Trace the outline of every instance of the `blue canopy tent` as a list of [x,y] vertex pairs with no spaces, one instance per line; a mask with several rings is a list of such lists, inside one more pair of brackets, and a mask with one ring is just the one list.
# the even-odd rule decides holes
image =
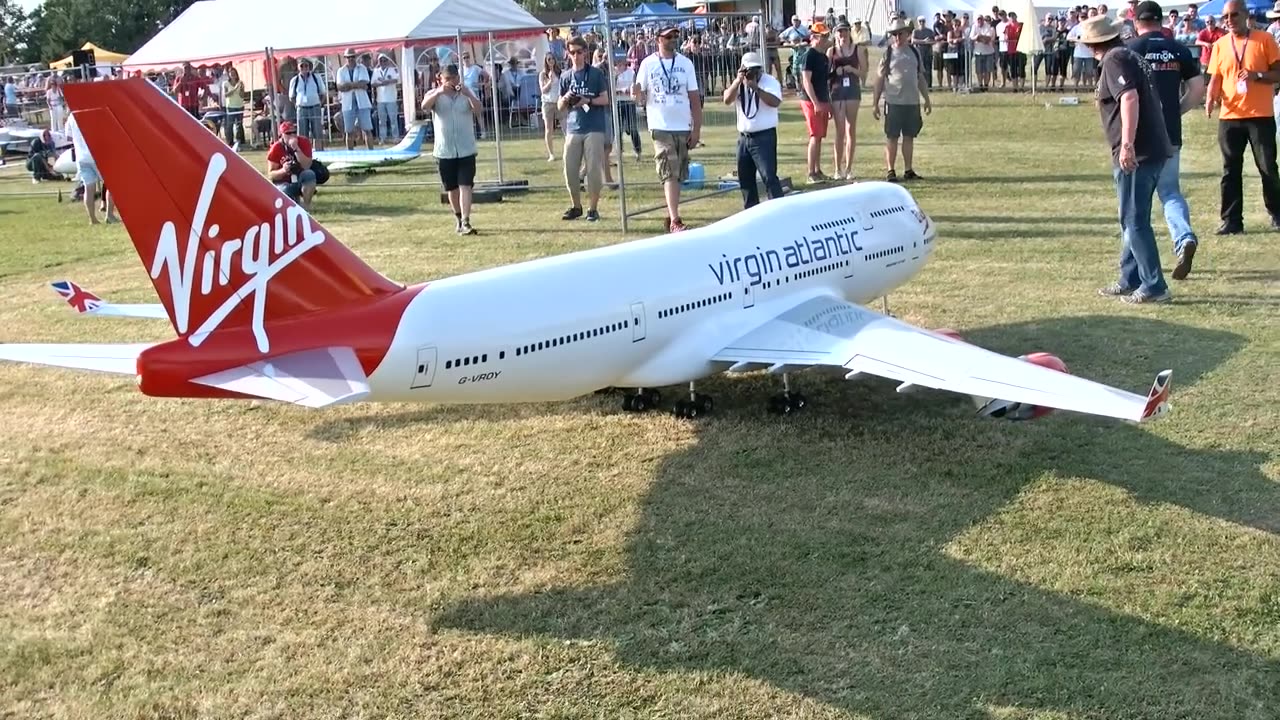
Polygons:
[[[1263,16],[1266,12],[1271,11],[1274,7],[1274,2],[1266,0],[1245,0],[1248,12],[1253,16]],[[1220,16],[1224,9],[1226,0],[1212,0],[1198,7],[1198,15],[1202,17],[1207,15]]]
[[[666,22],[681,22],[692,19],[696,28],[703,29],[706,25],[706,20],[690,13],[679,10],[672,6],[664,3],[649,2],[639,4],[627,14],[610,14],[610,24],[615,28],[624,28],[628,26],[642,26],[652,24],[655,28]],[[583,33],[599,30],[599,15],[594,13],[576,23],[576,29]]]

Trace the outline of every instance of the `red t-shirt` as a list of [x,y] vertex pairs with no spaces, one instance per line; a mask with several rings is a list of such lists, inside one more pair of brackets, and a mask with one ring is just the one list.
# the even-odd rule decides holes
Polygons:
[[[290,153],[283,141],[277,140],[269,149],[267,156],[269,162],[278,164],[284,166]],[[301,136],[298,139],[299,150],[310,157],[313,156],[312,144],[308,138]]]
[[198,76],[179,76],[173,87],[179,103],[183,108],[190,110],[199,110],[199,91],[211,83],[208,79]]
[[1017,47],[1023,27],[1021,22],[1017,23],[1009,22],[1005,29],[1005,34],[1008,45],[1008,54],[1012,55],[1018,52]]
[[1210,59],[1212,50],[1212,45],[1227,33],[1222,27],[1216,27],[1212,29],[1206,28],[1200,31],[1197,36],[1197,40],[1208,43],[1211,47],[1200,47],[1200,61],[1202,65],[1207,65]]

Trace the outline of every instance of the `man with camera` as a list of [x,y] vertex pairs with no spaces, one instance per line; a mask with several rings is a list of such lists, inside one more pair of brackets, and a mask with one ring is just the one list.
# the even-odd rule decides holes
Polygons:
[[611,112],[608,79],[603,71],[589,62],[588,44],[583,38],[575,37],[567,43],[572,66],[561,74],[558,107],[561,112],[567,112],[565,123],[565,140],[563,154],[565,180],[572,203],[561,219],[572,220],[582,217],[581,188],[581,173],[585,159],[586,182],[590,205],[585,219],[592,222],[599,220],[598,205],[604,182],[605,163],[609,161],[604,151],[608,125],[607,120]]
[[311,209],[311,201],[317,186],[317,174],[313,167],[313,148],[309,138],[298,136],[296,125],[292,122],[285,121],[280,125],[280,137],[272,144],[267,153],[268,169],[268,177],[285,195],[308,211]]
[[744,210],[760,203],[756,179],[758,175],[764,182],[769,199],[781,198],[784,194],[777,173],[777,130],[782,91],[780,81],[764,71],[761,56],[754,51],[744,54],[737,77],[724,92],[723,100],[726,105],[737,103],[737,127],[739,134],[737,149],[737,175],[744,202]]
[[478,147],[474,127],[475,119],[482,114],[482,105],[477,95],[461,81],[458,66],[450,64],[446,66],[438,76],[439,84],[424,96],[420,109],[431,114],[435,136],[432,154],[437,161],[439,176],[456,219],[456,231],[460,236],[477,234],[470,222]]

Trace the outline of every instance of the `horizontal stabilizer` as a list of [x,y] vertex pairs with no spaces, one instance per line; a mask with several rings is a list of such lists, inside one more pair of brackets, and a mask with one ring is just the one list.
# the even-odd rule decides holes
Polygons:
[[168,313],[162,304],[115,304],[105,300],[74,282],[67,280],[50,282],[50,287],[72,307],[77,313],[89,315],[161,319],[168,319]]
[[153,343],[136,343],[131,344],[0,344],[0,359],[28,363],[128,375],[134,375],[137,371],[137,357]]
[[334,347],[303,351],[245,365],[194,379],[193,382],[245,395],[281,401],[312,408],[318,408],[361,400],[370,394],[367,378],[354,351],[348,347]]

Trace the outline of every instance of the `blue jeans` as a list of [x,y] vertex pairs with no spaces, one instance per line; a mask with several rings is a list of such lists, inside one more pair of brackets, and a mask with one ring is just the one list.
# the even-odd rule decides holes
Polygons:
[[1120,283],[1124,288],[1138,289],[1157,296],[1168,289],[1162,274],[1158,248],[1151,221],[1153,198],[1165,160],[1157,159],[1140,163],[1132,173],[1124,173],[1117,164],[1112,166],[1119,205],[1119,215],[1122,231],[1122,247],[1120,259]]
[[400,138],[398,118],[398,102],[378,102],[377,109],[378,126],[380,138],[384,141]]
[[1173,155],[1165,163],[1157,180],[1156,193],[1163,206],[1163,212],[1174,247],[1175,255],[1180,254],[1188,241],[1193,242],[1198,241],[1191,227],[1188,204],[1180,189],[1179,179],[1180,167],[1180,146],[1175,146]]
[[314,187],[316,183],[316,175],[314,171],[309,169],[305,169],[300,172],[296,181],[276,183],[276,187],[280,190],[288,197],[295,202],[299,202],[301,198],[304,187],[309,186]]
[[740,133],[737,149],[737,159],[738,179],[744,203],[744,210],[760,203],[757,176],[762,180],[770,199],[781,198],[784,194],[777,173],[777,128],[760,131],[749,135]]

